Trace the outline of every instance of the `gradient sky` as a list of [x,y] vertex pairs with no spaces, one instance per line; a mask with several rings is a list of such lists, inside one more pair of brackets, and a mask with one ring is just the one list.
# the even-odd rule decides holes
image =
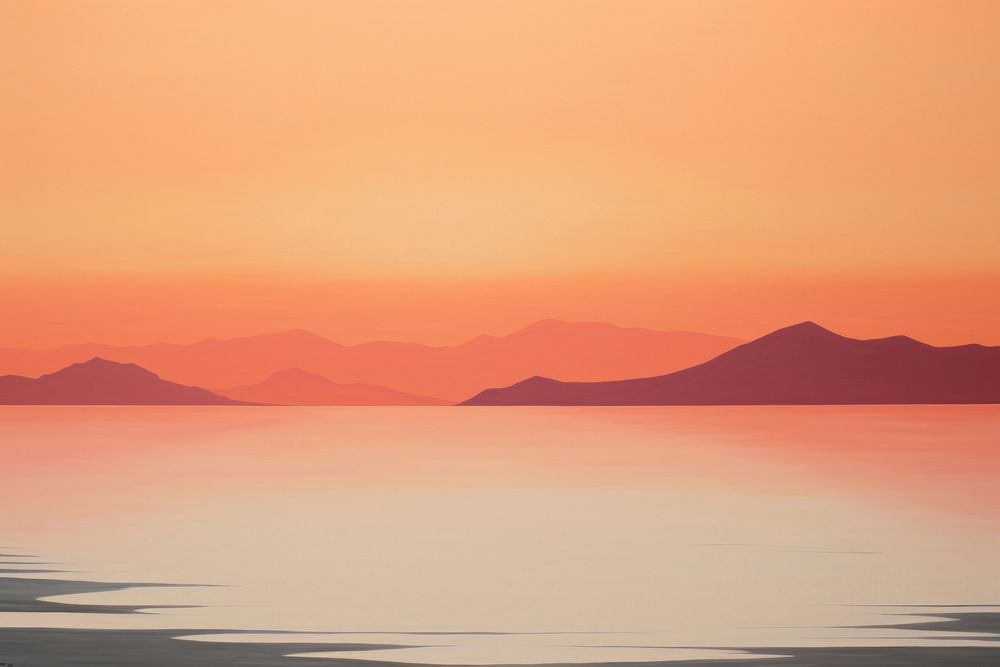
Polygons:
[[874,336],[905,332],[937,343],[1000,342],[1000,2],[718,0],[449,2],[11,0],[0,5],[0,149],[0,313],[0,345],[36,347],[83,341],[130,343],[241,335],[301,326],[349,343],[381,337],[450,343],[482,332],[503,333],[540,318],[587,319],[751,337],[795,321],[813,319],[851,335]]

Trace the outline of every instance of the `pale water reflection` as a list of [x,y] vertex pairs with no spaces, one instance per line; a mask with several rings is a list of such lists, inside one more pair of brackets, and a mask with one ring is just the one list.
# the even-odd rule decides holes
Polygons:
[[[364,642],[417,646],[336,656],[443,664],[633,661],[740,655],[692,652],[691,647],[985,644],[980,636],[855,627],[903,621],[887,614],[932,614],[938,606],[1000,604],[998,512],[1000,508],[1000,406],[871,407],[579,408],[0,408],[0,445],[8,500],[0,524],[5,553],[35,553],[86,580],[213,584],[201,587],[149,588],[63,597],[78,603],[199,605],[136,615],[0,613],[0,625],[112,628],[222,628],[320,633],[307,641]],[[38,569],[33,558],[5,557],[5,569]],[[262,641],[289,641],[288,636],[260,635]]]

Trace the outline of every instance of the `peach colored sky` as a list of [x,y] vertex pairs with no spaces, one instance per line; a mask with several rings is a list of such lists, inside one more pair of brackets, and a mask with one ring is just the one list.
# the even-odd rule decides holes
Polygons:
[[447,342],[484,332],[502,333],[544,316],[752,336],[806,318],[861,336],[905,332],[939,343],[1000,342],[1000,197],[1000,84],[997,77],[1000,3],[982,2],[605,1],[449,2],[76,1],[13,0],[0,6],[1,160],[0,345],[35,347],[88,340],[122,343],[237,335],[301,326],[347,342],[383,337]]

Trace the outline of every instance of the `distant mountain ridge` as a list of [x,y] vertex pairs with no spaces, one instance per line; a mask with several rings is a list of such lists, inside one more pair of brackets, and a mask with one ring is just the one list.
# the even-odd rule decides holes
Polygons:
[[160,343],[143,346],[74,345],[45,351],[0,349],[0,372],[36,376],[97,356],[120,362],[131,362],[179,382],[205,387],[242,387],[259,383],[278,371],[298,367],[340,384],[374,384],[412,395],[439,397],[455,403],[486,387],[507,385],[532,375],[547,375],[566,380],[606,380],[666,373],[705,361],[745,341],[739,339],[687,331],[661,331],[619,327],[603,323],[542,320],[506,336],[480,336],[458,345],[437,347],[413,343],[381,341],[345,346],[304,330],[224,340],[208,339],[187,345]]
[[334,405],[355,406],[370,405],[451,405],[450,401],[400,392],[386,387],[359,383],[344,385],[335,383],[319,375],[297,368],[280,371],[257,384],[216,391],[221,395],[237,400],[278,405]]
[[0,404],[13,405],[248,405],[243,402],[220,396],[199,387],[187,386],[164,380],[153,373],[134,364],[123,364],[96,357],[85,362],[73,364],[53,373],[34,378],[12,375],[0,376]]
[[868,340],[848,339],[810,321],[778,330],[695,366],[665,375],[606,382],[564,382],[536,376],[508,387],[484,390],[461,405],[707,405],[1000,403],[1000,348],[974,344],[952,347],[934,347],[904,336]]

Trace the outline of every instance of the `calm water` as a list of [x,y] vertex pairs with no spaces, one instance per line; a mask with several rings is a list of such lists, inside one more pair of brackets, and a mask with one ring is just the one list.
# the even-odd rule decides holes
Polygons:
[[297,631],[311,641],[346,641],[327,632],[369,633],[350,638],[361,642],[426,644],[422,647],[337,656],[444,664],[650,660],[712,656],[718,652],[648,647],[984,644],[974,635],[940,639],[941,632],[844,627],[883,624],[941,605],[1000,605],[1000,530],[1000,407],[996,406],[903,407],[547,408],[138,408],[0,407],[0,453],[4,474],[0,540],[8,553],[37,554],[74,574],[31,575],[95,580],[221,584],[217,586],[130,590],[65,598],[94,603],[205,605],[136,615],[0,614],[0,625],[112,628],[219,628]]

